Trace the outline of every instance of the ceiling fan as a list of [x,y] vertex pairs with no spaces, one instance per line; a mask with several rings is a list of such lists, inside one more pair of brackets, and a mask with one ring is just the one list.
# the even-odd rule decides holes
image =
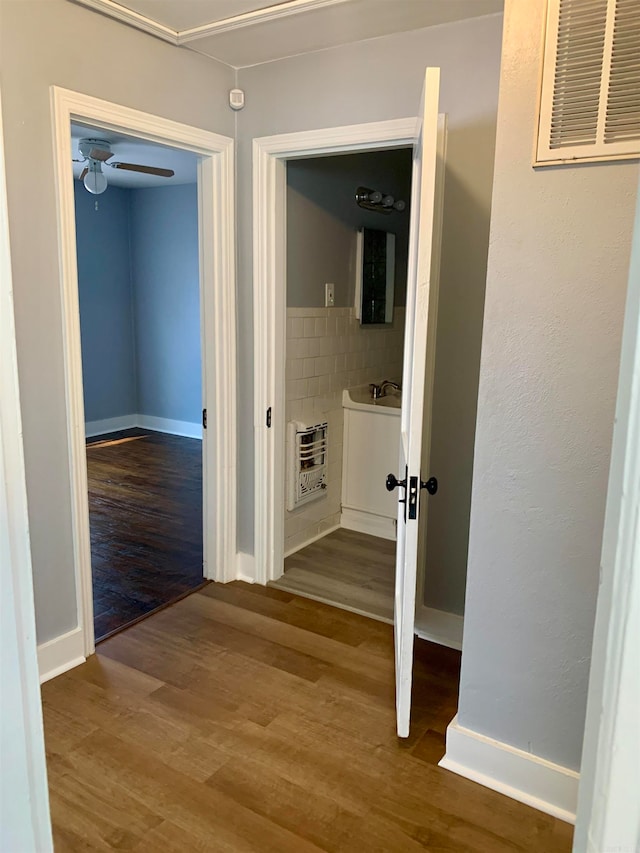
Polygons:
[[174,170],[156,167],[115,161],[107,162],[114,156],[109,141],[95,138],[81,138],[78,144],[81,159],[72,161],[86,164],[80,176],[86,189],[93,194],[99,194],[105,191],[107,187],[107,179],[102,170],[103,165],[116,169],[144,173],[168,178],[174,175]]

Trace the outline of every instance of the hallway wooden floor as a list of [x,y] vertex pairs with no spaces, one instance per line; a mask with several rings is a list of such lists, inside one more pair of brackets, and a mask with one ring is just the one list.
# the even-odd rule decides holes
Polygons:
[[202,508],[202,444],[199,440],[134,429],[88,440],[87,458],[95,635],[98,640],[189,592],[203,583]]
[[86,664],[42,686],[52,816],[56,852],[122,849],[155,853],[205,851],[301,853],[320,851],[503,853],[510,851],[557,853],[570,850],[572,830],[568,825],[435,766],[443,751],[445,727],[455,712],[460,653],[417,641],[412,736],[406,743],[396,740],[394,726],[393,647],[392,627],[274,589],[235,583],[223,587],[214,583],[105,641]]

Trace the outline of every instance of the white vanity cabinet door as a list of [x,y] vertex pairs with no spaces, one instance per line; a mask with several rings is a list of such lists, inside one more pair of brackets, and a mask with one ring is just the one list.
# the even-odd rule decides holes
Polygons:
[[342,510],[342,526],[390,539],[395,539],[397,508],[397,495],[386,490],[385,483],[387,474],[396,470],[399,448],[400,426],[399,410],[379,408],[371,413],[345,408],[344,415]]

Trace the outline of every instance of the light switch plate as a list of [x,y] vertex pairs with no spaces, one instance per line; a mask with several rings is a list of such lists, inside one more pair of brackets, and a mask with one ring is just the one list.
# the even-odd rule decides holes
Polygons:
[[325,307],[333,307],[335,303],[334,288],[334,283],[325,283]]

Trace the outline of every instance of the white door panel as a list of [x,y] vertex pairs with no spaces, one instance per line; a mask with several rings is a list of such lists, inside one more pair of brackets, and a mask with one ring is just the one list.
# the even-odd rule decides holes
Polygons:
[[420,124],[414,149],[404,358],[400,453],[398,480],[407,482],[399,488],[398,532],[396,561],[395,626],[396,692],[397,732],[400,737],[408,737],[410,721],[418,549],[423,553],[419,532],[424,535],[427,493],[423,491],[421,507],[421,474],[429,478],[428,456],[435,356],[435,336],[437,308],[437,276],[433,276],[433,268],[438,132],[439,68],[429,68],[426,72],[420,111]]

